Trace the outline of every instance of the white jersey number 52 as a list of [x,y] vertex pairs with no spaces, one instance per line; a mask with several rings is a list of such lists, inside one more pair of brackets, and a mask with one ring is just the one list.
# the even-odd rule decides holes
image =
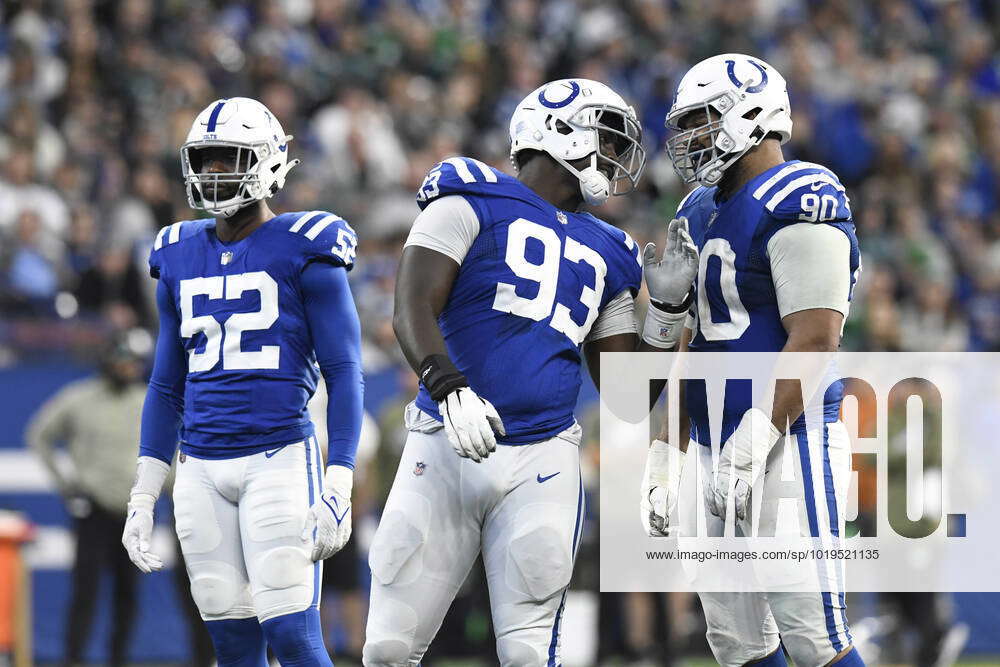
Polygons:
[[[189,353],[188,373],[206,371],[215,367],[221,355],[224,370],[279,369],[280,349],[278,345],[264,345],[257,351],[243,351],[240,346],[243,332],[269,329],[278,319],[278,287],[276,281],[264,271],[258,271],[228,276],[203,277],[183,280],[179,283],[181,314],[180,335],[186,339],[203,332],[207,340],[201,353],[192,349]],[[260,294],[260,309],[253,312],[232,313],[226,320],[224,329],[213,315],[195,316],[193,312],[194,297],[205,296],[212,300],[224,298],[231,300],[239,299],[244,292],[254,290]]]

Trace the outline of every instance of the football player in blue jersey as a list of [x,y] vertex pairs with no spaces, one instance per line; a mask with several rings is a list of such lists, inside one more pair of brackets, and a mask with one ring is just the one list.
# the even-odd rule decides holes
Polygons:
[[[220,666],[266,666],[266,644],[283,665],[332,665],[321,636],[318,608],[321,560],[340,550],[350,537],[353,466],[362,417],[359,320],[346,276],[354,261],[357,237],[349,225],[335,214],[320,211],[273,214],[265,201],[283,187],[287,173],[299,160],[287,161],[289,139],[267,107],[247,97],[216,100],[197,116],[180,154],[190,205],[216,217],[175,223],[158,233],[149,258],[150,272],[156,279],[160,324],[155,360],[142,418],[140,455],[123,540],[133,562],[144,572],[160,569],[162,561],[150,548],[154,506],[179,441],[181,450],[173,495],[178,536],[185,557],[194,598],[211,634]],[[329,393],[327,421],[329,448],[325,471],[306,405],[322,373]]]
[[[632,108],[613,90],[596,81],[569,79],[546,84],[523,99],[510,119],[511,155],[519,176],[513,178],[475,159],[458,157],[445,160],[432,169],[416,195],[421,209],[406,242],[397,277],[394,325],[401,347],[421,382],[418,397],[406,410],[408,437],[394,483],[370,551],[372,589],[363,664],[370,666],[418,665],[478,555],[482,554],[488,582],[500,665],[522,667],[560,664],[560,624],[584,514],[579,458],[581,430],[574,417],[584,357],[596,382],[599,352],[638,348],[633,299],[644,274],[639,248],[625,232],[577,209],[584,203],[594,205],[635,188],[644,164],[640,127]],[[651,295],[665,309],[682,304],[697,269],[697,253],[686,231],[677,221],[671,226],[664,257],[657,262],[653,247],[646,252],[647,270],[663,288]]]
[[[792,123],[785,81],[773,67],[754,57],[725,53],[697,63],[681,80],[666,123],[671,130],[666,149],[683,181],[699,184],[680,204],[677,216],[686,218],[700,251],[700,267],[679,349],[695,351],[809,352],[830,354],[838,348],[859,266],[858,244],[845,189],[834,174],[820,165],[783,158],[781,145],[791,137]],[[751,489],[758,488],[764,498],[780,496],[781,466],[771,466],[788,452],[799,465],[798,488],[805,507],[807,535],[835,548],[845,530],[845,507],[851,472],[849,437],[838,413],[844,388],[835,381],[823,395],[822,417],[807,425],[798,384],[777,382],[771,415],[752,405],[746,385],[727,384],[720,437],[710,432],[705,383],[684,382],[686,412],[680,425],[697,452],[712,535],[721,535],[729,501],[733,503],[737,530],[750,535]],[[819,573],[826,592],[700,593],[713,652],[720,665],[786,665],[781,643],[798,666],[859,665],[864,663],[853,647],[846,616],[842,566],[832,562],[830,572]],[[640,496],[645,529],[651,536],[665,536],[676,503],[687,442],[669,445],[666,424],[650,449]],[[717,467],[712,464],[713,437],[723,443]],[[800,536],[797,522],[789,534]]]

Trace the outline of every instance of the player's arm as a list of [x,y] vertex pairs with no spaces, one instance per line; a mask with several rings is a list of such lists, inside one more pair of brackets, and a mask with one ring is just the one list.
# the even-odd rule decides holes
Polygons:
[[[689,443],[690,419],[686,409],[685,394],[685,384],[682,380],[679,385],[679,407],[677,435],[675,439],[671,433],[668,410],[664,411],[658,435],[652,442],[647,453],[647,459],[640,491],[640,522],[647,534],[653,537],[667,537],[671,517],[677,502],[683,467]],[[692,335],[692,329],[684,327],[676,350],[681,353],[687,352]]]
[[397,339],[406,358],[439,407],[449,441],[458,454],[478,462],[496,448],[496,434],[505,435],[501,419],[491,403],[477,395],[449,357],[443,336],[438,325],[438,317],[445,307],[461,265],[479,232],[478,216],[470,204],[462,196],[447,196],[430,203],[417,218],[406,243],[397,273],[393,325]]
[[327,409],[328,451],[324,490],[321,499],[310,508],[303,532],[304,539],[309,540],[317,529],[312,554],[313,561],[325,559],[343,548],[351,536],[351,499],[355,458],[363,420],[363,381],[361,359],[361,332],[360,321],[344,267],[321,262],[311,262],[301,273],[301,286],[306,317],[318,363],[326,384],[328,394]]
[[748,409],[723,449],[719,467],[719,477],[708,493],[709,509],[719,516],[724,516],[730,482],[730,468],[737,478],[734,486],[736,515],[742,519],[748,514],[751,489],[764,468],[767,456],[786,428],[803,414],[803,396],[812,397],[822,379],[829,355],[838,348],[844,319],[848,311],[850,287],[850,241],[842,231],[828,224],[796,223],[782,228],[768,241],[767,249],[779,313],[788,336],[782,352],[812,352],[813,356],[794,356],[794,361],[779,359],[779,363],[795,363],[793,377],[803,378],[803,382],[776,382],[771,415],[759,408]]
[[600,312],[584,342],[583,351],[591,377],[596,387],[600,391],[600,353],[605,352],[630,352],[639,349],[640,341],[637,330],[634,311],[634,298],[630,290],[626,290],[610,300]]
[[[680,337],[691,300],[691,288],[698,269],[699,253],[689,234],[687,218],[679,217],[669,222],[665,249],[660,259],[656,259],[656,244],[648,243],[643,250],[643,274],[650,296],[650,302],[641,338],[637,334],[634,325],[627,327],[618,318],[624,318],[626,307],[629,320],[633,317],[634,301],[631,296],[619,295],[605,307],[588,336],[584,351],[589,370],[596,386],[600,389],[599,357],[601,352],[642,351],[673,351]],[[655,383],[651,392],[650,407],[654,404],[662,390],[663,382]]]
[[142,413],[139,456],[135,483],[131,491],[127,519],[122,541],[133,563],[146,573],[162,568],[162,560],[149,550],[153,521],[153,508],[168,474],[177,443],[184,402],[184,386],[187,369],[187,362],[179,334],[180,322],[170,290],[162,279],[157,286],[157,300],[160,322],[153,367]]

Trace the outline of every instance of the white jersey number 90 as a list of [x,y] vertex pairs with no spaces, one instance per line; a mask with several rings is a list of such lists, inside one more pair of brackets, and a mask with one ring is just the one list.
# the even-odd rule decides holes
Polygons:
[[[205,277],[181,280],[179,285],[181,314],[180,335],[186,339],[203,332],[207,340],[202,351],[190,350],[188,369],[189,373],[208,371],[215,367],[221,355],[224,370],[278,369],[281,349],[276,345],[264,345],[257,351],[245,351],[241,349],[242,332],[268,329],[278,320],[278,285],[266,272],[259,271],[228,276]],[[256,290],[260,296],[260,309],[253,312],[232,313],[226,320],[224,329],[213,315],[195,316],[193,312],[194,297],[203,295],[213,300],[224,298],[228,300],[239,299],[245,291]]]

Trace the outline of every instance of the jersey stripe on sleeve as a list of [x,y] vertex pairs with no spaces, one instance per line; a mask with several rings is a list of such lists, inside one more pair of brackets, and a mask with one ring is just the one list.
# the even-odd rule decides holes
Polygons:
[[323,215],[324,211],[313,211],[302,214],[289,229],[290,232],[295,233],[299,232],[312,218]]
[[765,206],[768,210],[773,212],[778,205],[787,197],[792,193],[798,189],[805,186],[818,183],[825,183],[830,185],[840,192],[846,191],[836,178],[831,175],[824,173],[810,174],[795,179],[786,185],[772,196]]
[[806,169],[813,169],[821,171],[825,173],[829,173],[826,168],[814,163],[806,162],[800,162],[785,166],[776,173],[761,184],[752,194],[755,199],[760,200],[769,191],[786,177],[793,173]]
[[497,175],[485,164],[478,160],[470,158],[453,157],[444,160],[441,162],[451,165],[455,170],[456,174],[463,183],[474,183],[478,181],[470,168],[470,164],[476,167],[486,182],[494,183],[498,182]]
[[182,222],[178,222],[161,229],[157,235],[154,242],[154,250],[159,250],[165,245],[173,244],[179,240]]
[[305,237],[311,240],[315,240],[320,233],[327,227],[334,222],[342,219],[333,214],[328,214],[315,223],[305,234]]

